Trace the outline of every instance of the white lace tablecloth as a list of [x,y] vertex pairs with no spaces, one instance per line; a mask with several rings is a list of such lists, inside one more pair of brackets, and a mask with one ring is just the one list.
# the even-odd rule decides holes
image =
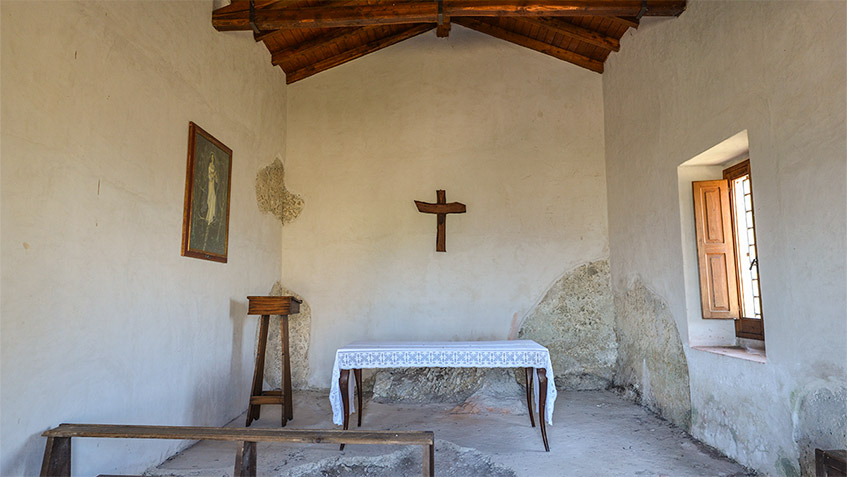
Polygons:
[[[339,385],[340,370],[376,368],[432,367],[447,367],[520,368],[531,367],[545,369],[547,378],[546,413],[546,421],[552,425],[552,415],[557,394],[549,351],[544,347],[532,340],[511,340],[507,341],[431,342],[354,342],[337,350],[333,368],[330,395],[334,424],[339,425],[343,424],[343,407]],[[536,404],[538,400],[538,385],[534,384]],[[533,379],[537,380],[534,372]]]

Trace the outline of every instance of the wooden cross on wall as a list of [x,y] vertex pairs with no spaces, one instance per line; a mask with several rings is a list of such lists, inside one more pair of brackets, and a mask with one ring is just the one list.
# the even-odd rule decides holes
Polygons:
[[446,215],[452,213],[466,213],[466,205],[458,202],[446,203],[446,194],[445,190],[437,190],[437,203],[428,203],[414,200],[419,212],[437,214],[437,226],[436,251],[441,252],[446,252]]

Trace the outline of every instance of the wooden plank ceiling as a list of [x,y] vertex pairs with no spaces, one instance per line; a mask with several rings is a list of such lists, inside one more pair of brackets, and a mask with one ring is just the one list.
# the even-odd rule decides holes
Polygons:
[[211,23],[218,31],[251,30],[256,41],[262,41],[271,53],[271,62],[285,71],[287,83],[291,83],[434,29],[438,37],[447,37],[453,23],[541,52],[599,73],[603,72],[604,63],[609,54],[620,49],[620,39],[629,28],[637,28],[642,16],[678,16],[685,10],[686,0],[524,0],[234,0],[231,4],[214,10]]

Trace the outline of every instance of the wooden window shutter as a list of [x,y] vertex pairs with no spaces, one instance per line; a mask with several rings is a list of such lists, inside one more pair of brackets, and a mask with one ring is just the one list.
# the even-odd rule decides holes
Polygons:
[[694,204],[701,300],[703,318],[716,319],[739,319],[739,310],[735,258],[730,205],[729,184],[728,180],[693,181]]

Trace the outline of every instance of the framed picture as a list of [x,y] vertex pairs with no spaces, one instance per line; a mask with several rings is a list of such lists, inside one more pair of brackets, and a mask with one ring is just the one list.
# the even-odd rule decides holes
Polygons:
[[197,258],[226,263],[227,259],[231,168],[233,151],[194,123],[190,121],[189,128],[188,153],[183,223],[182,256]]

